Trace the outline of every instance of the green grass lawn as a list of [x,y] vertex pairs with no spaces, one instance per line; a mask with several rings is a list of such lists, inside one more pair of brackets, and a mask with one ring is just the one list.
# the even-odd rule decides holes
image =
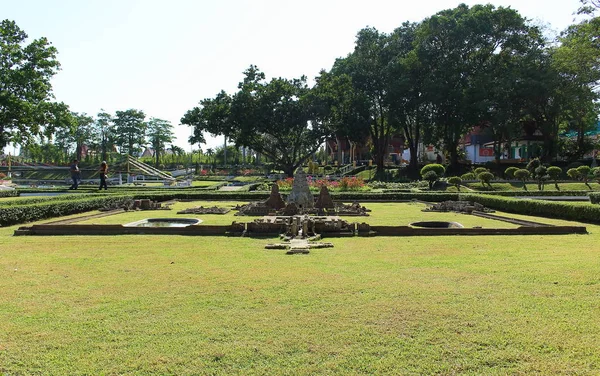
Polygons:
[[[341,217],[350,222],[364,222],[373,225],[408,225],[413,222],[437,220],[462,223],[465,227],[481,226],[487,228],[513,228],[518,227],[509,223],[460,214],[454,213],[442,213],[422,212],[426,205],[419,203],[400,203],[396,204],[382,203],[366,203],[366,207],[372,210],[371,216],[352,217],[348,216]],[[204,202],[178,202],[171,206],[172,210],[141,211],[128,212],[110,216],[85,220],[77,223],[82,224],[124,224],[148,218],[163,218],[167,217],[184,218],[198,218],[202,220],[202,224],[217,225],[231,224],[232,221],[243,222],[249,222],[258,217],[244,216],[235,216],[236,211],[232,210],[225,215],[209,214],[175,214],[181,210],[202,205],[206,207],[215,206],[231,208],[244,202],[202,201]]]
[[[16,226],[0,229],[0,374],[81,374],[171,374],[175,375],[328,374],[600,374],[600,226],[587,225],[590,235],[542,236],[328,238],[336,247],[312,251],[309,255],[286,256],[283,251],[263,250],[269,239],[168,236],[101,236],[11,237]],[[487,220],[462,215],[421,213],[422,205],[369,203],[373,216],[347,219],[378,224],[402,224],[431,215],[440,220],[456,220],[466,225],[489,226]],[[96,223],[119,223],[166,214],[157,212],[131,213],[96,219]],[[222,216],[200,216],[208,223],[228,223],[232,220],[245,221],[251,217],[233,217],[232,213]],[[190,202],[175,204],[174,209],[201,204]],[[565,224],[570,222],[542,219],[544,223]],[[201,202],[203,206],[235,204]],[[490,221],[492,226],[502,227],[502,222]],[[177,216],[173,210],[166,216]]]

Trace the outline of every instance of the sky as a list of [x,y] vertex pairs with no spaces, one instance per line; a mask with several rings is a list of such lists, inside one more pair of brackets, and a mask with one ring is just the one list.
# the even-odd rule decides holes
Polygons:
[[[31,38],[46,37],[58,50],[61,70],[52,80],[55,98],[68,104],[72,111],[95,115],[103,109],[111,113],[132,108],[143,110],[147,116],[168,120],[174,125],[177,139],[174,143],[188,151],[199,147],[189,145],[188,138],[192,133],[191,128],[180,124],[181,117],[202,99],[214,97],[221,89],[233,94],[242,78],[242,72],[251,64],[257,65],[268,77],[296,78],[305,75],[312,79],[323,69],[329,70],[336,59],[352,52],[357,31],[368,26],[389,33],[406,21],[416,22],[445,9],[456,7],[460,3],[474,5],[483,1],[426,0],[416,1],[390,0],[252,0],[0,0],[0,18],[14,20]],[[497,6],[509,6],[537,24],[547,25],[556,33],[573,23],[579,0],[497,0],[490,2]],[[207,137],[207,144],[201,146],[204,150],[222,145],[222,139]]]

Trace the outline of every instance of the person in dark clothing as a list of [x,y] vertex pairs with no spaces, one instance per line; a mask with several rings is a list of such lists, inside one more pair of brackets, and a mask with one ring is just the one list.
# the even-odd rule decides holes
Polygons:
[[99,170],[100,178],[100,183],[99,190],[100,190],[104,187],[105,190],[107,190],[107,184],[106,180],[108,171],[107,161],[103,161],[100,166]]
[[73,183],[70,187],[69,189],[72,190],[76,190],[78,187],[79,182],[80,178],[80,171],[78,165],[78,160],[74,159],[70,167],[70,172]]

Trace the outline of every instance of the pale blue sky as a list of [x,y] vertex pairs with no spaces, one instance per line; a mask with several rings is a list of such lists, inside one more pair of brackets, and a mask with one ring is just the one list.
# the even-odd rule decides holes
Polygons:
[[[191,0],[0,0],[0,18],[14,20],[32,38],[47,37],[58,50],[62,69],[53,80],[55,99],[66,102],[73,111],[96,115],[102,107],[109,112],[131,108],[142,109],[147,115],[169,120],[176,126],[177,144],[190,151],[187,139],[191,133],[190,127],[178,126],[181,116],[204,98],[212,97],[222,89],[232,93],[242,77],[242,72],[251,64],[255,64],[270,77],[279,76],[289,78],[305,75],[312,79],[322,69],[329,69],[337,57],[345,56],[352,51],[355,35],[363,27],[372,26],[381,31],[390,32],[404,21],[419,21],[443,9],[452,8],[462,2],[472,5],[482,1],[423,0],[419,1],[383,0],[360,1],[316,0],[293,1],[279,0],[223,0],[219,1]],[[579,5],[579,0],[498,0],[491,3],[515,8],[526,17],[550,24],[557,32],[573,22],[573,13]],[[203,148],[212,147],[223,142],[212,139]]]

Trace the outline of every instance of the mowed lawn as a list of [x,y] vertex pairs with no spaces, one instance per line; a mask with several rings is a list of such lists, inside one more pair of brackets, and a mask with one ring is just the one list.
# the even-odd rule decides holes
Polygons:
[[[600,226],[587,225],[590,235],[547,236],[429,237],[388,237],[327,239],[335,248],[314,250],[308,255],[285,256],[284,251],[265,250],[263,245],[276,239],[165,236],[12,237],[15,227],[0,228],[0,373],[65,375],[128,374],[220,375],[415,374],[600,374]],[[513,225],[463,215],[422,213],[420,204],[365,204],[373,210],[371,217],[348,219],[378,224],[400,225],[415,219],[457,220],[466,226],[501,227]],[[177,215],[174,211],[125,214],[92,220],[96,223],[122,223],[148,217]],[[248,217],[233,217],[233,212],[225,216],[196,216],[208,223],[227,223],[232,220],[247,221]],[[564,224],[569,222],[538,219],[544,223]],[[201,203],[177,203],[183,208]]]

